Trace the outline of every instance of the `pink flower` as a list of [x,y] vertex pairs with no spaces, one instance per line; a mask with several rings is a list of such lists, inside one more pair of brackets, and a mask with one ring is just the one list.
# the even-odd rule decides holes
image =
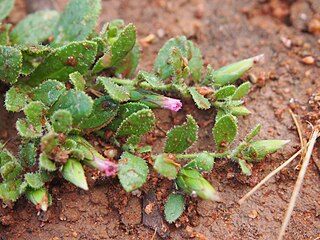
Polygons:
[[106,159],[96,158],[94,160],[97,165],[98,169],[99,169],[104,172],[106,176],[110,176],[116,174],[118,167],[118,165]]
[[181,109],[182,105],[181,101],[180,100],[167,97],[162,97],[164,98],[160,101],[163,103],[158,104],[163,108],[169,109],[176,112],[177,112]]

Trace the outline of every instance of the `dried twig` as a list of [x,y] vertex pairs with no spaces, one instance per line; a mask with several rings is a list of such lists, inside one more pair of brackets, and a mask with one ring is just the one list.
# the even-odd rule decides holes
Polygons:
[[298,151],[293,155],[285,162],[276,169],[274,170],[269,174],[259,183],[244,196],[237,202],[240,204],[241,204],[254,193],[264,184],[277,173],[285,167],[297,157],[302,151],[302,149],[301,149]]
[[315,142],[319,135],[319,129],[316,127],[309,142],[309,145],[300,170],[291,198],[284,218],[280,232],[278,238],[278,240],[282,240],[283,237],[285,233],[286,228],[289,223],[295,204],[298,195],[302,185],[303,181],[311,156],[314,146]]

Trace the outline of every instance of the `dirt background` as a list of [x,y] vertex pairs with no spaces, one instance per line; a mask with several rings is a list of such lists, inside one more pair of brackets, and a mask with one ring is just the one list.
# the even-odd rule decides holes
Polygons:
[[[217,68],[231,62],[259,54],[265,53],[265,63],[257,66],[239,82],[250,79],[255,87],[246,101],[246,105],[253,114],[239,120],[240,139],[257,123],[263,123],[263,129],[258,137],[268,139],[290,139],[291,141],[284,150],[271,156],[264,162],[254,165],[252,177],[243,177],[236,165],[221,160],[215,165],[213,173],[205,177],[221,192],[225,203],[218,203],[188,198],[188,206],[186,212],[175,224],[167,225],[170,232],[170,239],[276,239],[298,173],[296,161],[270,181],[240,207],[236,202],[272,170],[278,166],[294,153],[298,147],[299,143],[295,128],[288,112],[289,106],[299,115],[304,123],[312,117],[317,118],[308,105],[314,94],[319,94],[320,77],[320,39],[319,28],[320,1],[269,0],[271,1],[229,0],[104,0],[100,24],[116,18],[121,18],[136,25],[142,49],[141,69],[152,70],[153,62],[158,51],[167,39],[182,34],[195,41],[202,50],[206,62]],[[145,187],[133,194],[124,193],[116,179],[101,179],[95,182],[88,171],[91,188],[87,193],[63,181],[56,181],[50,185],[54,203],[47,213],[37,213],[33,205],[22,199],[11,209],[7,207],[0,208],[0,239],[128,239],[161,239],[153,230],[145,226],[142,221],[143,209],[142,205],[144,192],[150,190]],[[320,239],[320,176],[315,164],[311,160],[285,239]],[[185,103],[182,111],[176,114],[161,110],[156,112],[158,118],[157,127],[154,132],[148,135],[145,141],[152,141],[155,151],[160,151],[163,146],[164,139],[159,129],[169,130],[174,124],[183,123],[186,114],[192,114],[198,120],[201,129],[199,141],[190,151],[213,149],[211,131],[214,121],[214,112],[204,112],[196,110],[191,104]],[[161,178],[152,172],[146,185],[153,189],[161,211],[172,186],[170,182]],[[0,136],[4,141],[15,137],[14,124],[15,115],[6,113],[1,104],[0,123]],[[26,15],[27,5],[25,1],[19,0],[7,21],[15,23]],[[64,0],[54,1],[54,7],[62,10],[65,4]],[[154,34],[154,41],[150,44],[144,40],[150,34]],[[9,146],[13,149],[20,143],[13,138]],[[304,133],[310,132],[309,124],[304,124]],[[1,85],[1,103],[5,89]],[[315,147],[320,147],[319,141]]]

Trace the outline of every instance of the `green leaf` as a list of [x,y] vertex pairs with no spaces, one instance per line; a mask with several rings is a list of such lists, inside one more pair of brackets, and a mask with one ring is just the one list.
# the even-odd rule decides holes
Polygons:
[[114,66],[116,70],[115,73],[116,77],[117,76],[121,75],[123,78],[129,78],[134,74],[137,67],[139,63],[140,59],[140,48],[138,43],[137,41],[135,45],[132,49],[126,56],[124,59]]
[[97,50],[97,43],[90,41],[84,41],[82,42],[74,42],[62,47],[56,49],[46,57],[42,63],[38,66],[30,76],[30,79],[25,82],[31,86],[35,86],[46,80],[51,79],[55,79],[61,81],[69,81],[69,74],[77,71],[81,74],[85,73],[94,62]]
[[213,157],[207,152],[202,152],[201,154],[200,152],[196,158],[185,165],[184,168],[192,168],[202,172],[202,171],[211,172],[212,169],[214,164],[214,157]]
[[211,106],[209,100],[199,93],[196,89],[196,87],[189,87],[188,90],[197,106],[200,109],[209,109]]
[[195,81],[199,81],[202,71],[202,64],[203,66],[202,56],[200,50],[194,46],[192,42],[187,40],[183,35],[179,37],[173,38],[167,41],[163,47],[160,50],[156,59],[154,67],[154,73],[158,75],[161,80],[167,79],[169,76],[173,75],[173,68],[170,62],[170,58],[171,52],[173,47],[179,48],[182,52],[182,56],[188,60],[188,68],[190,69],[192,77]]
[[72,128],[72,116],[69,110],[61,109],[56,111],[55,111],[51,117],[52,126],[53,126],[55,132],[60,133],[65,133],[69,132]]
[[47,155],[44,152],[40,154],[39,159],[39,164],[41,169],[44,169],[48,171],[55,171],[57,169],[54,162],[49,159]]
[[50,195],[44,187],[38,189],[26,188],[26,196],[29,201],[30,201],[40,209],[44,211],[47,211],[48,208],[51,203],[51,197]]
[[55,103],[50,111],[52,112],[56,111],[60,109],[64,109],[70,111],[71,114],[73,119],[73,124],[78,125],[82,120],[90,115],[92,111],[93,104],[93,100],[87,95],[84,92],[72,90],[71,90],[64,92],[60,97],[56,103]]
[[114,83],[111,79],[111,78],[102,77],[98,77],[97,80],[100,83],[104,86],[104,88],[110,96],[113,99],[120,102],[125,102],[129,100],[130,98],[130,94],[125,88]]
[[11,32],[11,39],[12,43],[16,44],[31,43],[40,43],[46,40],[53,34],[53,30],[57,23],[59,19],[59,13],[54,10],[42,10],[29,15],[15,26]]
[[17,178],[21,174],[23,170],[21,166],[16,160],[13,160],[6,163],[0,168],[0,172],[3,179],[8,180],[12,180]]
[[235,120],[234,119],[231,115],[226,115],[222,117],[215,123],[215,125],[213,129],[213,133],[218,149],[225,149],[232,143],[236,136],[237,132],[237,125]]
[[25,119],[18,119],[18,120],[16,123],[16,129],[17,129],[20,136],[27,138],[37,138],[41,136],[42,130],[42,125],[40,124],[35,124],[30,121],[31,120]]
[[214,82],[215,87],[221,86],[232,83],[242,76],[244,73],[252,67],[254,63],[259,62],[263,56],[264,55],[261,55],[250,58],[231,64],[225,66],[213,72],[213,76],[215,83]]
[[123,60],[132,49],[135,45],[136,41],[136,30],[133,24],[128,24],[122,31],[119,35],[117,39],[113,42],[111,46],[103,56],[98,60],[93,69],[93,73],[95,73],[99,72],[104,69],[109,67],[114,66]]
[[19,75],[22,64],[22,55],[21,51],[17,50],[16,48],[5,46],[0,46],[0,80],[1,80],[7,83],[12,84],[16,82]]
[[41,138],[41,151],[47,153],[48,155],[53,154],[55,154],[57,151],[57,147],[58,147],[60,143],[59,134],[56,133],[52,131],[48,133]]
[[62,172],[63,178],[72,183],[76,186],[85,190],[88,190],[88,187],[86,179],[83,168],[81,164],[78,160],[72,159],[68,159],[67,163],[63,166]]
[[78,72],[73,72],[75,73],[71,73],[69,76],[71,82],[74,86],[76,90],[80,91],[84,91],[85,89],[86,82],[82,75]]
[[164,86],[165,86],[163,82],[154,74],[146,72],[147,71],[140,70],[137,75],[138,80],[141,81],[145,81],[150,84],[153,88],[154,89],[158,89],[163,87]]
[[244,82],[246,83],[242,83],[236,90],[232,97],[232,100],[239,100],[245,96],[249,93],[251,87],[251,83],[249,82]]
[[0,199],[1,199],[5,202],[15,202],[20,196],[20,191],[19,191],[21,183],[23,182],[19,179],[20,180],[14,180],[4,181],[1,183],[0,184]]
[[124,120],[130,116],[130,115],[143,109],[150,109],[147,106],[138,102],[131,102],[127,103],[120,105],[119,112],[115,118],[108,124],[107,128],[113,131],[116,131]]
[[185,207],[185,200],[183,196],[184,195],[172,193],[169,196],[167,201],[165,205],[165,212],[164,210],[166,221],[169,221],[167,222],[171,223],[175,221],[181,216],[184,211]]
[[252,176],[250,175],[252,174],[250,165],[245,161],[241,159],[236,159],[236,160],[238,163],[241,169],[242,173],[248,176]]
[[242,106],[237,106],[239,107],[234,107],[231,109],[231,113],[235,116],[245,116],[251,113],[246,107]]
[[259,141],[250,142],[247,148],[244,149],[241,154],[247,161],[252,162],[263,160],[266,156],[268,154],[274,153],[275,152],[282,148],[282,147],[290,141],[287,140],[257,140]]
[[113,100],[108,96],[104,96],[94,100],[94,103],[92,112],[90,116],[82,121],[79,126],[81,129],[85,129],[85,132],[88,132],[95,131],[104,127],[105,126],[117,115],[119,107],[119,104]]
[[15,1],[16,0],[0,0],[0,21],[7,17],[13,8]]
[[164,152],[171,153],[182,153],[190,147],[197,139],[198,130],[198,126],[196,122],[192,116],[191,115],[187,115],[187,122],[180,126],[178,126],[170,130],[167,135],[167,138],[164,150]]
[[156,157],[154,165],[154,169],[160,174],[165,177],[169,179],[175,179],[177,176],[179,168],[180,165],[173,160],[168,154],[163,154],[156,156]]
[[50,80],[43,82],[39,87],[35,88],[35,89],[32,94],[32,99],[36,101],[40,101],[46,105],[47,106],[51,106],[57,101],[60,96],[66,89],[64,84],[55,80]]
[[226,86],[225,86],[221,88],[214,93],[214,95],[218,101],[219,100],[224,99],[228,97],[233,95],[236,89],[237,88],[233,85],[228,85]]
[[26,94],[21,91],[18,87],[14,86],[13,85],[6,93],[5,102],[5,106],[7,111],[17,112],[23,109],[26,104],[27,98]]
[[261,124],[257,124],[250,132],[246,137],[245,140],[246,142],[250,142],[253,138],[259,134],[262,126]]
[[44,183],[41,178],[39,173],[27,173],[24,175],[25,179],[25,180],[31,188],[36,189],[42,188],[41,187],[45,184]]
[[125,151],[122,155],[118,165],[119,169],[118,176],[121,184],[124,189],[128,192],[130,192],[139,188],[145,183],[147,178],[148,172],[148,167],[146,162],[141,158],[131,154]]
[[140,136],[147,132],[151,130],[155,122],[155,117],[151,109],[144,109],[139,111],[132,114],[122,122],[117,131],[115,136],[117,137],[128,136],[133,135]]
[[8,45],[10,40],[9,37],[9,31],[11,27],[11,24],[7,24],[3,25],[0,23],[0,45]]
[[27,118],[32,124],[37,125],[41,125],[42,119],[42,117],[44,113],[45,107],[42,102],[38,101],[34,101],[25,106],[24,111],[25,114]]
[[66,42],[79,41],[85,40],[94,29],[96,25],[100,13],[101,7],[101,0],[70,0],[68,4],[65,8],[54,31],[54,39],[53,44],[66,43]]
[[30,142],[19,146],[19,150],[20,160],[23,167],[30,167],[34,165],[36,161],[36,148],[34,143]]

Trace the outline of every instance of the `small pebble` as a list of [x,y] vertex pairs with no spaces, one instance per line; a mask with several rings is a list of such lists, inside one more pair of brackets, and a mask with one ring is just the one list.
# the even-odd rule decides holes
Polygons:
[[310,56],[306,56],[308,57],[304,57],[302,60],[302,61],[304,64],[311,65],[315,63],[315,61],[314,57]]
[[259,213],[255,210],[252,210],[248,215],[248,217],[253,219],[257,218],[258,214]]

